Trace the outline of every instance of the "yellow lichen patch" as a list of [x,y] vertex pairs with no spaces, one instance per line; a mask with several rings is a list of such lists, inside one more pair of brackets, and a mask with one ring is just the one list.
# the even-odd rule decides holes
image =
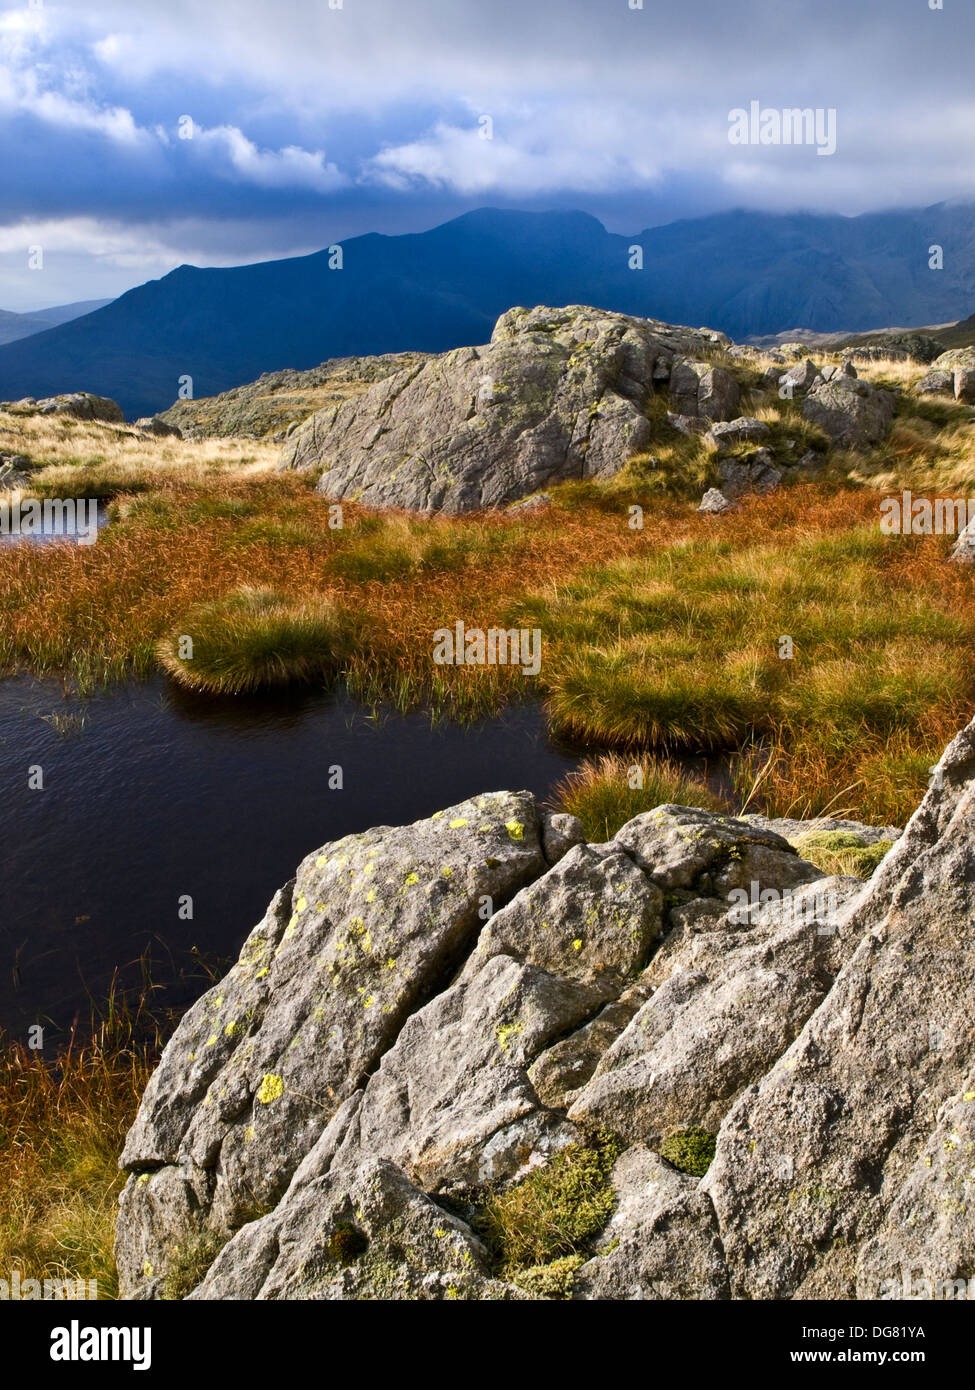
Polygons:
[[153,1275],[153,1267],[147,1258],[143,1265],[143,1275],[147,1278],[151,1278]]
[[965,1093],[963,1098],[965,1102],[975,1101],[975,1091],[970,1091]]
[[500,1025],[496,1031],[496,1035],[498,1043],[502,1051],[507,1051],[509,1042],[512,1038],[517,1036],[524,1032],[524,1022],[512,1022],[514,1023]]
[[376,896],[376,889],[369,889],[365,896],[365,902],[370,903],[374,901]]
[[441,874],[447,878],[453,877],[452,876],[453,871],[451,865],[444,865],[441,870]]
[[406,876],[405,883],[408,886],[415,886],[419,881],[418,875],[412,872]]
[[443,811],[438,811],[432,814],[431,819],[437,820],[443,817]]
[[370,994],[363,999],[363,1008],[366,1009],[371,1008],[375,1001],[374,996]]
[[327,856],[319,855],[315,862],[315,866],[319,868],[326,866],[328,862]]
[[217,1034],[213,1033],[207,1040],[206,1046],[211,1047],[215,1045],[217,1041]]
[[249,1143],[255,1138],[255,1129],[253,1125],[247,1127],[245,1134],[245,1142]]
[[395,958],[389,957],[386,962],[386,968],[390,970],[395,969],[396,965],[396,961]]
[[454,829],[460,829],[466,827],[468,824],[468,819],[461,817],[453,819],[449,824],[449,828]]
[[141,1173],[137,1180],[137,1186],[143,1186],[148,1183],[150,1177],[150,1173]]
[[510,819],[504,824],[507,830],[510,838],[515,841],[521,841],[524,837],[524,824],[514,819]]
[[266,966],[256,973],[256,979],[261,979],[268,975],[269,971],[269,967]]
[[281,1097],[284,1092],[284,1085],[283,1078],[275,1074],[269,1073],[264,1075],[261,1085],[257,1094],[257,1100],[263,1104],[267,1105]]
[[581,939],[578,938],[573,940],[572,945],[573,950],[578,951],[582,950],[583,943]]
[[224,996],[222,994],[217,996],[213,1006],[215,1011],[219,1011],[223,1004],[224,1000]]
[[307,898],[302,894],[298,899],[296,905],[296,910],[299,914],[305,911],[307,907]]

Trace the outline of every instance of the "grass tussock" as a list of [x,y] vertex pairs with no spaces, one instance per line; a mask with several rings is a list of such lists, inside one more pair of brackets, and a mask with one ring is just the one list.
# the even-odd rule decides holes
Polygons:
[[601,843],[610,839],[631,819],[662,804],[693,806],[727,814],[733,810],[730,801],[711,790],[704,780],[690,775],[675,762],[652,757],[640,764],[615,753],[584,762],[577,771],[569,774],[552,792],[553,809],[574,815],[582,822],[588,842]]
[[341,669],[349,650],[349,620],[331,599],[294,600],[271,589],[247,587],[189,610],[179,627],[161,641],[157,650],[160,664],[177,682],[197,692],[238,694],[294,683],[330,680]]
[[852,875],[866,879],[870,878],[891,848],[894,842],[886,839],[869,844],[857,833],[846,831],[813,831],[797,837],[792,843],[802,858],[814,864],[829,875]]

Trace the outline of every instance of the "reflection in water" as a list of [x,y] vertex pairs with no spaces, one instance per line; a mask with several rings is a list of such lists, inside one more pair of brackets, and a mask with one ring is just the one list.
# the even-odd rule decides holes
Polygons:
[[[577,760],[548,741],[540,708],[525,705],[465,730],[452,724],[432,727],[428,715],[391,716],[375,721],[345,697],[301,692],[237,699],[202,699],[172,688],[162,680],[119,688],[84,703],[63,703],[58,683],[18,679],[0,683],[0,838],[5,876],[0,911],[0,1026],[21,1036],[27,1025],[47,1019],[62,1027],[105,995],[113,970],[151,952],[155,980],[167,984],[166,1002],[184,1001],[200,991],[200,981],[178,983],[200,953],[223,958],[234,955],[277,888],[289,880],[301,858],[325,842],[379,824],[404,824],[488,790],[526,788],[542,798]],[[342,766],[343,790],[329,790],[329,769]],[[183,898],[192,899],[192,919],[179,916]],[[132,966],[127,982],[138,985],[140,968]]]

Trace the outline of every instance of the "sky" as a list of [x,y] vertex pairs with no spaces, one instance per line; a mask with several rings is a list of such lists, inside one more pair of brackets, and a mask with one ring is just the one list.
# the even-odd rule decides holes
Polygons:
[[[232,265],[312,252],[354,234],[422,231],[474,207],[581,208],[621,233],[730,208],[859,212],[975,198],[975,4],[970,0],[641,0],[81,0],[0,2],[0,308],[19,311],[114,295],[183,264]],[[824,156],[812,144],[731,144],[730,112],[801,107],[835,113],[836,151]]]

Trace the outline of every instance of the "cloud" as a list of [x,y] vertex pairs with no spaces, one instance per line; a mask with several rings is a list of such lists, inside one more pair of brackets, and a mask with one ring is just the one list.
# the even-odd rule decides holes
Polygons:
[[[131,0],[86,0],[85,6],[49,2],[43,9],[16,8],[0,13],[0,136],[5,142],[5,194],[0,223],[93,224],[128,242],[132,259],[146,246],[188,261],[204,247],[208,263],[262,253],[284,255],[361,231],[419,229],[477,204],[582,206],[631,233],[653,222],[741,204],[775,211],[801,207],[850,213],[973,196],[975,181],[968,145],[975,117],[969,56],[975,43],[975,5],[932,11],[920,0],[738,0],[700,0],[692,7],[647,0],[639,11],[622,0],[344,0],[340,8],[326,0],[206,0],[133,5]],[[839,148],[827,159],[805,149],[731,147],[727,113],[755,99],[765,106],[836,107]],[[177,123],[185,113],[194,121],[194,140],[180,140]],[[483,115],[493,122],[492,140],[479,136]],[[11,282],[0,279],[0,305]]]
[[236,127],[226,125],[210,129],[197,130],[185,143],[187,150],[200,150],[208,157],[214,172],[221,177],[233,176],[262,188],[306,188],[322,193],[329,193],[345,186],[350,180],[334,163],[326,163],[324,151],[308,151],[292,144],[277,151],[261,150]]

